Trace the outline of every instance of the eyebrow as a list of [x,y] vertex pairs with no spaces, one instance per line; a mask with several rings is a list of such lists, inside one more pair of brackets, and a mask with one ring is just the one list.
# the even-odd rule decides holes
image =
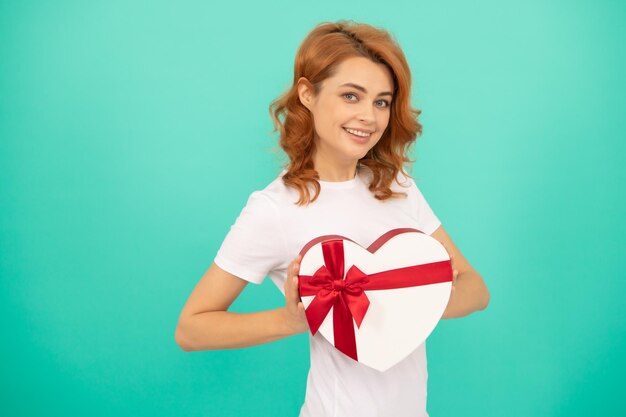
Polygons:
[[[363,87],[359,85],[352,83],[345,83],[339,86],[341,87],[346,86],[354,88],[363,92],[367,94],[367,90]],[[393,97],[393,94],[390,92],[382,92],[377,95],[380,96],[387,95]]]

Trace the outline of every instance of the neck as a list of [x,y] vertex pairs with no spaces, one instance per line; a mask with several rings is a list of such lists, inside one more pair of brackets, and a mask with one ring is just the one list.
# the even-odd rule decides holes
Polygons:
[[336,182],[348,181],[354,179],[356,175],[357,165],[358,161],[356,160],[336,161],[331,158],[323,156],[316,152],[313,158],[314,167],[318,174],[321,181]]

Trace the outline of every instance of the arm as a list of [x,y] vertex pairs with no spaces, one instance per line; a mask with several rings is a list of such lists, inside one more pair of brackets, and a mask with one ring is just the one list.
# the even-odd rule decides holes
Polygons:
[[175,333],[176,343],[185,351],[238,348],[267,343],[308,330],[303,305],[299,300],[297,287],[294,283],[299,267],[299,260],[294,260],[289,267],[285,288],[286,306],[272,310],[250,313],[242,313],[228,312],[227,310],[246,285],[246,281],[225,271],[213,263],[193,290],[180,315]]
[[431,236],[441,242],[447,250],[452,260],[452,267],[455,271],[456,281],[453,285],[453,289],[450,299],[442,317],[442,319],[456,318],[465,316],[479,310],[484,310],[488,305],[490,298],[489,292],[481,276],[469,263],[463,256],[443,227],[441,225]]

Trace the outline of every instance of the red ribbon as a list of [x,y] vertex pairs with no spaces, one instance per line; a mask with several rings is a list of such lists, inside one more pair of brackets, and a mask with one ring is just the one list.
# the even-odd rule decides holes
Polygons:
[[305,311],[311,332],[314,336],[332,307],[333,309],[333,327],[335,348],[358,361],[353,320],[359,328],[371,302],[363,291],[404,288],[452,281],[452,272],[450,260],[400,268],[367,275],[353,265],[344,276],[344,259],[343,240],[332,240],[321,243],[325,265],[321,266],[312,276],[299,275],[300,296],[316,295]]

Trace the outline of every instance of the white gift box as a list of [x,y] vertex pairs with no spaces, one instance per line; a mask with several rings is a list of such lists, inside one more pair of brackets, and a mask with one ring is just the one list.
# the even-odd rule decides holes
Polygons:
[[312,334],[318,332],[340,351],[355,360],[376,370],[385,371],[402,360],[423,343],[441,318],[449,300],[452,282],[452,270],[449,255],[440,242],[416,229],[394,229],[384,234],[366,249],[346,237],[338,236],[321,236],[309,242],[301,251],[302,257],[299,273],[299,290]]

